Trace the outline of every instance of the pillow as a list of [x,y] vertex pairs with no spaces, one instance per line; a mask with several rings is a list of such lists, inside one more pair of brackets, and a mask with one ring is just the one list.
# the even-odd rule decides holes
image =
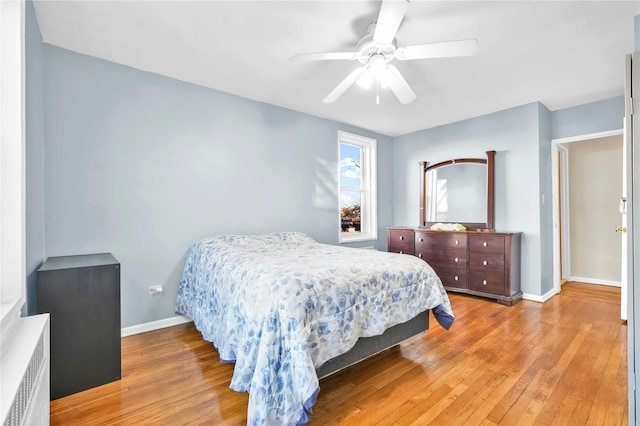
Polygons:
[[210,238],[215,241],[223,241],[229,245],[238,246],[252,245],[253,246],[286,245],[296,246],[297,245],[306,245],[316,243],[316,241],[304,233],[300,232],[275,232],[277,233],[272,233],[253,235],[224,235]]

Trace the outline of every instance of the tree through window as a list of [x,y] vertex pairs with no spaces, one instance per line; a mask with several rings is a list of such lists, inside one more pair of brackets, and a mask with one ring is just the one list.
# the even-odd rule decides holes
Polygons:
[[339,132],[340,206],[340,241],[344,242],[377,238],[375,179],[376,174],[375,167],[376,140],[343,132]]

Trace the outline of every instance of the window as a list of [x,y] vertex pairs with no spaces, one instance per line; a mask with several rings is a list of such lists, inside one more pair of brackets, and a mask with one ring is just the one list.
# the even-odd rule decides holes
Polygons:
[[24,198],[24,105],[23,101],[24,91],[23,65],[24,61],[24,2],[15,0],[10,1],[0,0],[0,132],[2,136],[0,146],[0,233],[1,237],[0,254],[0,323],[4,331],[4,320],[12,313],[18,314],[24,299],[25,277],[26,270],[24,248],[25,231]]
[[339,192],[340,204],[340,229],[339,234],[341,243],[348,242],[377,239],[377,219],[376,214],[377,210],[376,179],[376,140],[340,131],[338,135],[339,145],[339,176],[340,188]]

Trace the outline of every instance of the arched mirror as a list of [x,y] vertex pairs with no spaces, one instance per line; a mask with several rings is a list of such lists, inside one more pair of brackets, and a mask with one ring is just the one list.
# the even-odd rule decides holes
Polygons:
[[420,225],[429,227],[436,223],[460,223],[470,230],[494,230],[494,161],[495,151],[486,151],[487,158],[470,158],[454,159],[434,164],[430,166],[428,162],[421,162],[420,209]]

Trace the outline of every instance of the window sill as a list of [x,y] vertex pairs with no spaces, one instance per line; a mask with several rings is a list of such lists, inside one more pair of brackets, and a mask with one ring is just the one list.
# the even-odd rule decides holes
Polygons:
[[362,235],[345,235],[341,234],[339,237],[339,243],[341,244],[357,242],[370,241],[375,241],[377,240],[377,236],[373,236],[368,234]]
[[[17,323],[17,321],[20,317],[21,305],[20,298],[3,299],[0,305],[0,339],[3,343],[7,341],[14,330],[14,327]],[[0,353],[4,354],[6,348],[4,346]]]

